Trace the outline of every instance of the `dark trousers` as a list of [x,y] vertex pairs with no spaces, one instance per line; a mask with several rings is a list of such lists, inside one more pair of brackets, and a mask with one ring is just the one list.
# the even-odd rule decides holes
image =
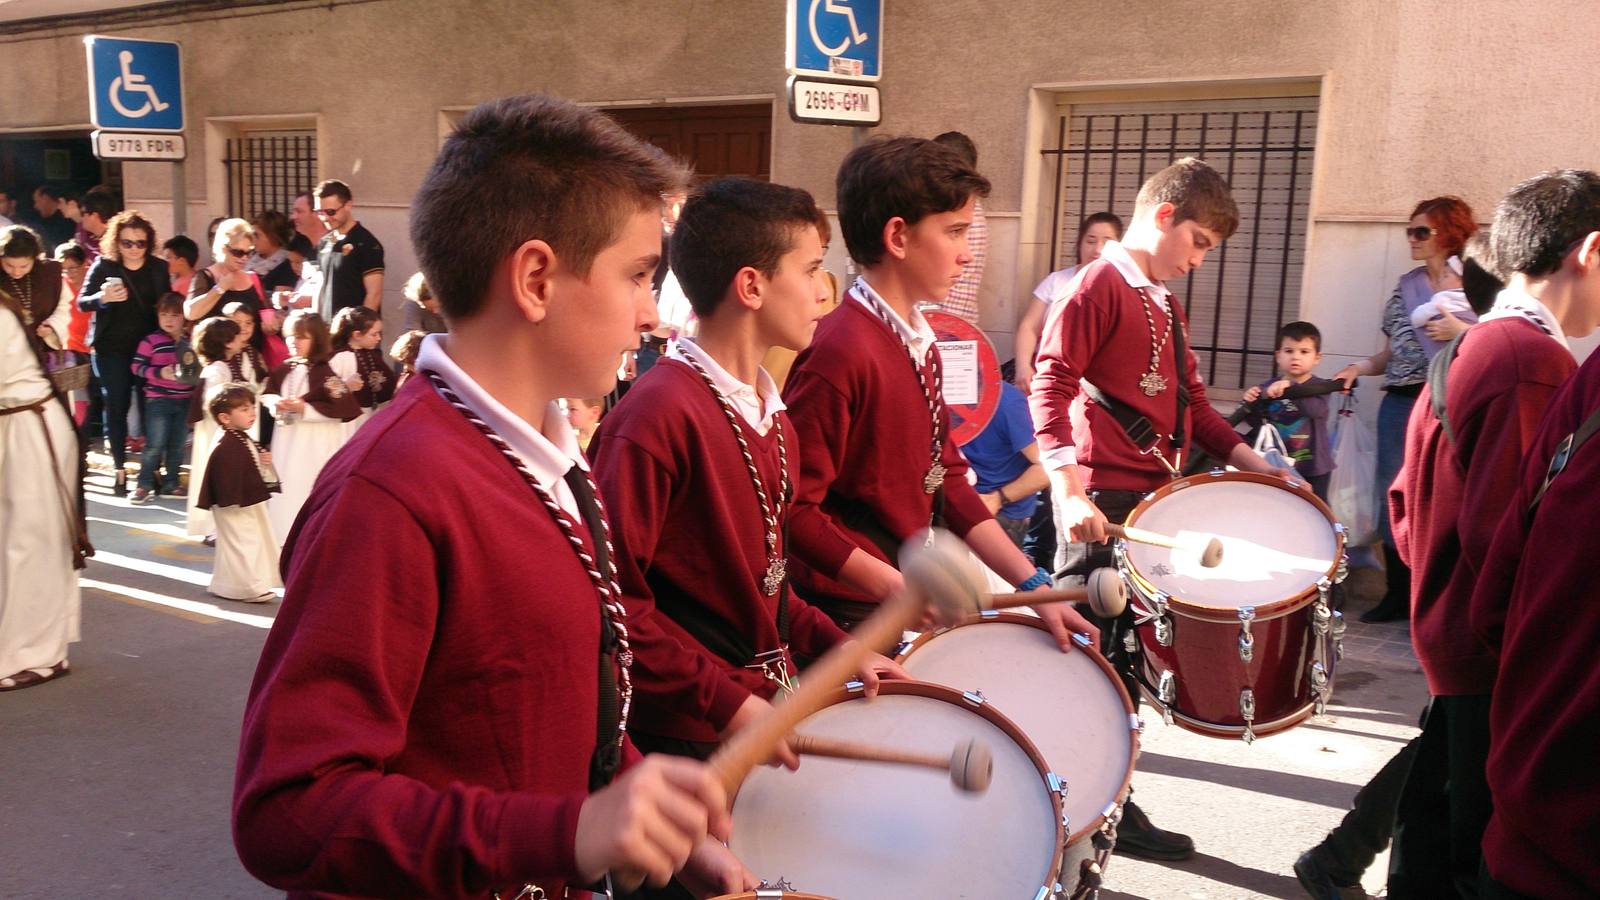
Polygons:
[[1322,842],[1318,855],[1325,869],[1336,884],[1349,887],[1357,886],[1377,855],[1389,846],[1400,796],[1421,739],[1420,735],[1408,743],[1356,794],[1350,811]]
[[1036,567],[1054,571],[1054,563],[1057,552],[1057,539],[1051,495],[1051,490],[1047,488],[1039,493],[1039,501],[1029,522],[1027,531],[1023,544],[1023,550]]
[[1023,549],[1029,525],[1029,519],[1012,518],[1002,515],[996,515],[995,520],[1010,539],[1019,549]]
[[115,467],[120,470],[126,465],[126,445],[128,434],[128,416],[133,397],[135,379],[131,371],[132,356],[107,354],[96,351],[93,355],[93,369],[100,382],[103,402],[103,429]]
[[90,381],[87,388],[88,402],[84,420],[79,428],[86,446],[94,440],[103,437],[103,411],[104,405],[101,385],[98,377],[94,372],[94,366],[91,365]]
[[[138,486],[152,491],[158,488],[158,475],[165,471],[159,482],[160,492],[171,495],[178,489],[180,482],[180,469],[185,459],[185,444],[188,433],[187,416],[190,405],[190,399],[146,398],[144,423],[146,442],[141,458]],[[200,485],[192,485],[193,489],[198,490]]]
[[[1069,531],[1056,512],[1054,525],[1058,538],[1054,570],[1058,584],[1065,586],[1080,586],[1086,583],[1089,573],[1096,569],[1116,566],[1111,543],[1084,543],[1071,541]],[[1079,604],[1079,611],[1094,621],[1101,631],[1101,651],[1117,672],[1137,709],[1140,703],[1139,685],[1134,673],[1139,659],[1125,648],[1124,635],[1133,630],[1135,617],[1131,605],[1118,617],[1111,619],[1095,616],[1087,604]],[[1129,491],[1091,491],[1087,495],[1111,523],[1123,524],[1132,510],[1142,499],[1143,494]]]
[[1417,744],[1416,755],[1398,800],[1388,882],[1388,896],[1394,900],[1413,898],[1476,898],[1481,864],[1481,842],[1492,808],[1485,773],[1489,742],[1490,695],[1432,697]]

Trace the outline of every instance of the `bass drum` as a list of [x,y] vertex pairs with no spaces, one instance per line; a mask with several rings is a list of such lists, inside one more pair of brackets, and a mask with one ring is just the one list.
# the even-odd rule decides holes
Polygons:
[[797,771],[759,766],[742,785],[734,801],[731,851],[765,884],[853,900],[1031,900],[1053,889],[1063,842],[1060,792],[1054,791],[1043,759],[1017,726],[989,704],[947,687],[919,682],[884,681],[878,697],[867,701],[859,689],[839,692],[797,728],[800,733],[945,754],[965,739],[980,739],[993,753],[993,776],[987,791],[972,794],[958,790],[946,775],[925,768],[807,756]]

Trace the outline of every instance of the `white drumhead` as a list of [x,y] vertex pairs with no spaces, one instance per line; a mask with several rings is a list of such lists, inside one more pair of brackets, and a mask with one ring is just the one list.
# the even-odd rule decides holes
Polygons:
[[1118,800],[1130,773],[1134,739],[1125,697],[1109,675],[1084,652],[1062,653],[1047,631],[1028,625],[998,620],[957,627],[932,637],[908,654],[902,664],[914,678],[980,692],[1001,712],[1017,724],[1040,751],[1051,770],[1069,785],[1064,803],[1071,833],[1078,836],[1094,827],[1107,805]]
[[[1146,581],[1172,597],[1214,607],[1260,606],[1298,596],[1329,574],[1338,550],[1336,535],[1328,519],[1312,502],[1291,489],[1246,480],[1198,480],[1157,500],[1127,524],[1176,538],[1192,546],[1177,550],[1128,542],[1126,558]],[[1200,552],[1212,536],[1220,538],[1224,553],[1219,565],[1210,569],[1200,565]]]
[[756,876],[769,883],[836,897],[893,900],[1031,898],[1051,878],[1059,833],[1050,794],[1031,756],[1002,729],[956,702],[903,694],[883,694],[870,701],[854,700],[831,705],[803,721],[797,732],[946,754],[965,738],[985,741],[994,754],[993,782],[985,793],[961,793],[946,774],[932,769],[805,756],[797,772],[758,766],[741,788],[734,803],[731,849]]

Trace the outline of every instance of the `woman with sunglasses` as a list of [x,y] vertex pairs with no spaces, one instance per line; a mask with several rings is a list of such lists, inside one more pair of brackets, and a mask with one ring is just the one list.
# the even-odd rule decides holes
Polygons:
[[126,459],[129,409],[134,397],[133,357],[142,338],[158,329],[156,302],[170,289],[167,263],[150,252],[157,240],[154,226],[137,210],[126,210],[110,218],[100,244],[101,252],[88,271],[78,303],[81,310],[94,312],[90,341],[94,371],[100,383],[103,400],[104,430],[115,467],[114,493],[119,496],[126,495]]
[[242,218],[229,218],[218,224],[212,244],[213,263],[195,273],[185,305],[185,315],[193,323],[222,313],[222,309],[230,303],[239,302],[251,310],[260,330],[259,311],[265,303],[266,293],[258,276],[249,271],[248,263],[256,248],[251,224]]
[[1388,515],[1388,490],[1404,460],[1406,428],[1411,409],[1425,382],[1430,358],[1471,323],[1449,313],[1430,322],[1421,334],[1412,324],[1411,313],[1441,291],[1461,288],[1459,272],[1451,263],[1477,228],[1470,206],[1458,197],[1441,196],[1418,203],[1405,230],[1412,258],[1423,264],[1402,275],[1384,308],[1379,352],[1342,368],[1334,377],[1351,386],[1358,376],[1382,374],[1384,396],[1378,412],[1376,481],[1378,522],[1384,549],[1387,590],[1380,604],[1360,616],[1365,623],[1386,622],[1410,616],[1410,573],[1396,550]]

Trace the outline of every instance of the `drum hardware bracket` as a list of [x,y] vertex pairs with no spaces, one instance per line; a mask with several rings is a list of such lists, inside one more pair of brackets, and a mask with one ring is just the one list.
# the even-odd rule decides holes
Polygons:
[[1331,691],[1331,685],[1327,669],[1319,659],[1311,664],[1310,675],[1313,689],[1316,693],[1314,715],[1321,716],[1325,714],[1326,702]]
[[794,891],[793,885],[780,876],[775,883],[762,880],[756,892],[758,898],[774,897],[781,898],[785,893]]
[[[510,900],[546,900],[547,894],[544,889],[536,885],[525,883],[522,887]],[[492,895],[497,900],[501,900],[500,894],[496,892]]]
[[1241,689],[1239,702],[1241,713],[1245,726],[1242,738],[1247,745],[1251,744],[1255,738],[1253,731],[1253,721],[1255,717],[1255,700],[1253,690],[1249,688]]
[[1242,662],[1248,663],[1252,661],[1254,640],[1251,630],[1251,625],[1255,617],[1255,611],[1253,606],[1244,606],[1239,609],[1238,614],[1241,626],[1241,633],[1238,639],[1239,656]]
[[1161,672],[1158,684],[1157,696],[1161,703],[1164,723],[1169,726],[1173,723],[1172,706],[1176,698],[1176,677],[1171,670]]
[[1124,653],[1133,654],[1139,650],[1136,633],[1132,630],[1128,630],[1123,635],[1123,643]]
[[1332,614],[1332,627],[1331,631],[1334,641],[1334,650],[1333,661],[1336,663],[1342,659],[1343,653],[1342,640],[1348,626],[1341,612],[1335,610]]
[[987,703],[986,698],[981,690],[963,691],[962,696],[963,700],[974,707],[980,707]]
[[843,686],[847,693],[860,693],[864,692],[864,683],[858,680],[853,680],[848,682]]
[[1066,780],[1053,771],[1046,774],[1047,787],[1050,791],[1059,795],[1064,799],[1068,791],[1068,784]]
[[790,648],[785,645],[756,655],[753,662],[747,664],[745,668],[760,671],[764,678],[774,682],[784,694],[792,694],[798,682],[788,668],[787,657]]
[[1129,720],[1130,730],[1135,733],[1141,735],[1144,733],[1145,725],[1143,718],[1136,713],[1129,713]]
[[1072,641],[1079,646],[1086,649],[1092,647],[1093,641],[1086,633],[1076,632],[1072,634]]
[[979,611],[979,618],[987,620],[992,620],[998,618],[1001,614],[1002,610],[989,609]]

